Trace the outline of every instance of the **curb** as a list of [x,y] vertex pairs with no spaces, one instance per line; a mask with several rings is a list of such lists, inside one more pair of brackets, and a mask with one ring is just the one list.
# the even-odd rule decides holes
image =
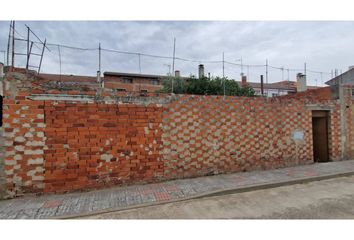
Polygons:
[[132,206],[124,207],[109,208],[90,212],[69,215],[65,215],[61,216],[48,218],[49,219],[72,219],[86,217],[95,215],[128,210],[160,205],[177,202],[180,202],[195,199],[199,199],[208,197],[212,197],[225,195],[252,191],[272,188],[279,187],[287,185],[301,184],[310,182],[342,177],[350,176],[354,175],[354,171],[341,173],[330,174],[319,176],[301,178],[293,180],[283,181],[284,182],[268,183],[251,185],[237,188],[222,189],[204,193],[198,194],[188,197],[177,199],[164,201],[140,204]]

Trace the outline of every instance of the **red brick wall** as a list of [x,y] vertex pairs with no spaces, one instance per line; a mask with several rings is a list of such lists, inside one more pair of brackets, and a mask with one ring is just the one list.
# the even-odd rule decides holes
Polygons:
[[334,161],[338,161],[341,160],[341,154],[342,150],[341,143],[341,137],[340,116],[340,107],[339,103],[337,104],[336,104],[333,110],[330,115],[330,119],[329,128],[330,128],[329,133],[329,154],[330,160]]
[[123,77],[115,76],[105,76],[104,78],[105,86],[106,88],[115,89],[126,89],[127,92],[130,91],[140,92],[142,90],[146,90],[149,92],[153,93],[157,91],[157,90],[161,90],[162,86],[163,85],[153,85],[152,82],[153,79],[149,78],[142,78],[132,77],[133,81],[132,83],[124,83],[123,81]]
[[[19,82],[19,87],[10,87],[4,99],[4,125],[5,155],[4,166],[9,196],[16,196],[29,192],[47,193],[80,190],[116,185],[151,182],[169,179],[200,176],[204,175],[274,168],[311,163],[313,159],[311,109],[307,106],[312,105],[330,107],[330,156],[332,160],[341,160],[340,107],[338,100],[329,100],[325,89],[319,96],[311,92],[310,98],[303,94],[298,98],[259,98],[207,96],[178,95],[170,98],[156,96],[147,98],[134,98],[134,103],[124,104],[115,96],[110,96],[108,92],[103,92],[104,96],[113,103],[104,103],[102,99],[95,100],[91,99],[92,103],[81,101],[48,100],[44,101],[30,100],[30,93],[21,89],[29,84]],[[293,140],[294,131],[303,132],[304,136],[303,140]],[[153,103],[156,99],[170,99],[162,105]],[[65,92],[67,94],[86,94],[78,90]],[[351,114],[348,109],[346,120],[352,122]],[[62,90],[55,90],[51,94],[62,94]],[[353,135],[348,134],[348,140],[352,143]],[[93,96],[98,93],[91,91],[88,95]],[[34,93],[45,93],[38,89]],[[348,130],[352,133],[353,127],[349,126]],[[354,143],[347,149],[353,149]]]
[[[179,100],[171,104],[164,114],[165,121],[162,140],[164,145],[163,155],[165,166],[165,175],[173,178],[188,177],[216,173],[223,173],[259,169],[266,169],[311,163],[313,158],[312,143],[311,111],[305,109],[305,105],[297,101],[285,101],[256,98],[250,98],[230,97],[225,100],[221,97],[184,96]],[[295,130],[304,131],[304,141],[297,142],[292,139],[292,135]]]
[[348,126],[348,149],[349,151],[348,156],[350,159],[354,159],[354,102],[353,100],[350,107],[347,111],[347,122],[349,123]]
[[162,108],[155,105],[143,106],[132,104],[121,104],[72,103],[45,101],[45,119],[47,126],[45,130],[47,150],[45,150],[45,192],[57,192],[68,191],[128,183],[150,182],[162,177],[163,173],[163,165],[159,153],[161,146],[161,136]]
[[308,90],[303,92],[299,92],[295,94],[291,94],[280,96],[281,98],[286,99],[299,99],[304,98],[308,99],[325,100],[331,100],[333,99],[330,87],[322,87],[324,88],[310,89]]
[[8,195],[13,196],[28,192],[42,192],[44,187],[43,181],[45,168],[43,166],[44,162],[43,153],[45,143],[44,128],[45,130],[43,101],[37,101],[23,100],[24,96],[19,96],[15,98],[20,100],[13,100],[5,99],[3,109],[4,117],[3,121],[5,142],[5,160],[4,158]]

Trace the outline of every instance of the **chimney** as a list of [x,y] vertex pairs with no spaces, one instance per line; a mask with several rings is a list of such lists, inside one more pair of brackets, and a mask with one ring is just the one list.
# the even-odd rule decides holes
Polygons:
[[241,86],[243,87],[247,85],[247,76],[242,75],[241,80]]
[[198,70],[199,68],[199,78],[205,77],[204,76],[204,65],[202,64],[200,64]]
[[181,71],[177,70],[175,72],[175,77],[180,77],[180,72]]
[[3,78],[4,76],[4,64],[0,62],[0,78]]
[[306,77],[306,75],[301,73],[298,73],[297,76],[297,92],[302,92],[307,90]]

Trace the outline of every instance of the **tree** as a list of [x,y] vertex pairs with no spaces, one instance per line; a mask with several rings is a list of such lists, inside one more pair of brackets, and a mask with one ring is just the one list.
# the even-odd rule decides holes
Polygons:
[[246,86],[240,87],[236,81],[232,79],[222,78],[218,77],[208,78],[207,77],[197,78],[194,76],[190,76],[189,78],[185,78],[175,77],[170,76],[163,79],[162,83],[163,87],[161,92],[170,93],[172,92],[172,80],[173,82],[173,93],[178,94],[185,94],[208,95],[224,95],[224,83],[225,85],[225,95],[230,96],[255,96],[255,92],[251,86]]

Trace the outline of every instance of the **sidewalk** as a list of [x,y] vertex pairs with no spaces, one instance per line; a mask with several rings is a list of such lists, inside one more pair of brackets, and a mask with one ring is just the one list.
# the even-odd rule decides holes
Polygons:
[[123,187],[119,187],[80,193],[74,193],[59,195],[46,195],[38,197],[28,196],[21,198],[0,201],[0,219],[32,219],[65,218],[89,215],[106,212],[139,207],[202,197],[254,190],[284,185],[324,179],[341,176],[354,175],[354,160],[347,161],[324,163],[280,169],[229,174],[188,179],[175,180],[161,183]]

